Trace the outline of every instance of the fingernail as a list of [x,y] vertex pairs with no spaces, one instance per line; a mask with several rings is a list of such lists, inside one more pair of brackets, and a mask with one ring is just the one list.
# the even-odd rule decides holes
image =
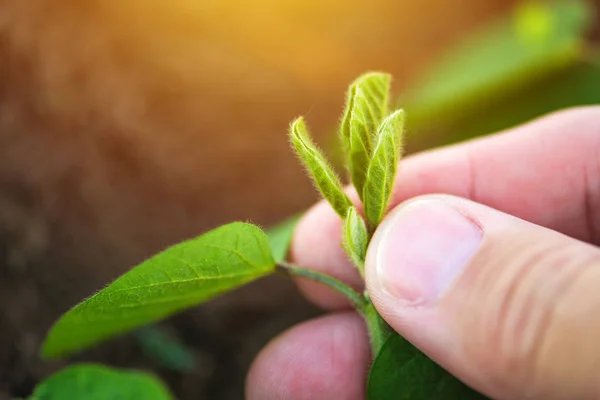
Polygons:
[[474,254],[482,241],[483,234],[480,228],[471,220],[441,200],[437,199],[424,199],[411,202],[395,210],[379,228],[374,240],[374,248],[377,279],[381,289],[388,294],[413,305],[425,304],[437,301],[449,288]]

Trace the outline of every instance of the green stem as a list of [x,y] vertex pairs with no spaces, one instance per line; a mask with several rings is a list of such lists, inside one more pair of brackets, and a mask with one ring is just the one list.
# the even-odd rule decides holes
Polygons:
[[373,355],[378,354],[379,350],[391,332],[391,328],[379,314],[367,296],[363,296],[347,285],[327,275],[312,270],[291,265],[291,264],[283,262],[277,264],[277,270],[287,275],[305,278],[324,284],[339,293],[343,295],[351,302],[355,309],[363,315],[368,329]]
[[349,286],[330,276],[312,270],[291,265],[291,264],[283,262],[277,264],[277,270],[288,275],[306,278],[323,284],[327,286],[346,297],[358,311],[364,315],[369,304],[365,298]]
[[379,352],[379,351],[391,332],[391,328],[379,314],[372,303],[367,300],[367,305],[363,313],[369,333],[371,346],[374,358]]

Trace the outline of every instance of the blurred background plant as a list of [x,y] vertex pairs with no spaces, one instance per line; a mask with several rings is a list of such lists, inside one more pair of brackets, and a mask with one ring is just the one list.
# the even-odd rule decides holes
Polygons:
[[[599,3],[589,0],[533,1],[501,0],[373,0],[368,2],[303,0],[143,0],[117,1],[95,0],[0,0],[0,277],[0,399],[29,395],[38,380],[66,364],[41,363],[37,349],[48,327],[62,312],[136,263],[168,245],[232,220],[249,220],[267,226],[304,209],[317,199],[287,145],[287,125],[297,114],[307,115],[319,142],[325,146],[333,140],[347,84],[367,69],[392,72],[398,103],[408,110],[409,152],[494,132],[564,107],[600,103]],[[172,319],[166,325],[103,345],[74,359],[152,370],[162,376],[180,399],[241,399],[245,371],[258,349],[282,329],[320,312],[305,302],[286,281],[272,278]]]

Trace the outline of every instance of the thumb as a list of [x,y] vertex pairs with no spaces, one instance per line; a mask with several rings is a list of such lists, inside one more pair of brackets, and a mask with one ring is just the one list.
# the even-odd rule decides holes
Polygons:
[[600,363],[600,249],[468,200],[442,195],[420,197],[397,207],[377,230],[367,256],[366,279],[371,298],[384,319],[399,333],[464,382],[495,399],[600,399],[600,381],[597,377]]

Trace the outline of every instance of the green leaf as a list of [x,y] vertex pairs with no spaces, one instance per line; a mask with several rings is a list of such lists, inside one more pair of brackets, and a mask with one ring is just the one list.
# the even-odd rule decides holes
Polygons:
[[372,152],[373,142],[376,130],[387,113],[391,75],[382,73],[372,72],[363,75],[353,82],[348,91],[346,108],[342,120],[340,132],[348,157],[348,165],[352,182],[361,197],[366,174]]
[[464,114],[453,122],[451,129],[440,125],[436,131],[446,131],[450,130],[453,132],[444,136],[443,144],[462,141],[488,133],[501,131],[527,122],[553,112],[576,106],[593,105],[600,104],[600,58],[583,63],[540,80],[532,83],[527,89],[509,96],[490,100],[486,107],[476,117]]
[[369,241],[369,237],[366,226],[363,219],[358,213],[355,207],[350,207],[344,222],[343,239],[343,246],[347,253],[358,269],[361,275],[364,276],[364,265],[367,248]]
[[[354,111],[364,115],[364,118],[368,125],[370,131],[375,131],[384,118],[388,113],[389,101],[389,94],[391,82],[391,75],[386,73],[378,72],[369,72],[360,76],[352,82],[348,91],[348,99],[343,121],[347,118],[350,111]],[[360,89],[364,97],[364,104],[351,104],[352,94],[356,88]],[[342,127],[342,135],[346,136],[345,132]]]
[[391,114],[383,121],[378,130],[376,143],[372,159],[369,165],[363,195],[363,201],[367,220],[371,229],[377,227],[386,212],[392,190],[400,156],[402,135],[404,127],[404,114],[403,110],[397,110]]
[[175,400],[163,383],[153,375],[147,373],[112,369],[101,365],[87,364],[81,364],[64,369],[54,374],[38,385],[29,400],[61,400],[70,399],[103,400],[115,399],[124,400]]
[[372,150],[372,143],[374,139],[374,130],[372,122],[367,119],[370,117],[361,111],[368,109],[365,96],[360,88],[356,88],[355,91],[354,107],[350,119],[350,129],[347,152],[348,156],[348,165],[351,180],[358,193],[362,196],[362,191],[366,177],[367,169],[371,158]]
[[143,351],[150,356],[159,361],[161,365],[173,371],[184,373],[191,373],[197,366],[196,360],[194,354],[194,350],[188,346],[161,326],[147,326],[133,333]]
[[411,344],[394,332],[388,337],[375,359],[370,370],[367,388],[367,395],[369,400],[473,400],[486,399],[486,397],[474,391],[453,376],[422,353]]
[[323,196],[331,205],[336,212],[343,218],[346,216],[347,210],[352,204],[350,200],[344,192],[340,180],[316,146],[312,141],[309,135],[305,124],[303,118],[298,118],[290,125],[290,136],[292,144],[300,159],[308,171],[315,184]]
[[281,222],[274,226],[269,228],[265,231],[270,241],[273,255],[276,262],[284,261],[288,253],[291,242],[297,225],[302,215],[296,215]]
[[508,15],[498,21],[472,33],[467,38],[452,49],[415,81],[401,101],[411,118],[413,128],[424,127],[435,130],[440,125],[446,125],[457,119],[479,118],[481,110],[493,100],[518,93],[532,84],[581,62],[586,50],[585,35],[591,26],[595,13],[589,1],[577,0],[541,2],[522,2]]
[[52,328],[43,345],[43,357],[56,358],[80,350],[116,335],[165,318],[175,313],[196,305],[275,271],[275,262],[271,254],[267,235],[255,225],[236,222],[218,228],[198,237],[176,245],[149,259],[119,278],[103,290],[76,306],[64,315]]

